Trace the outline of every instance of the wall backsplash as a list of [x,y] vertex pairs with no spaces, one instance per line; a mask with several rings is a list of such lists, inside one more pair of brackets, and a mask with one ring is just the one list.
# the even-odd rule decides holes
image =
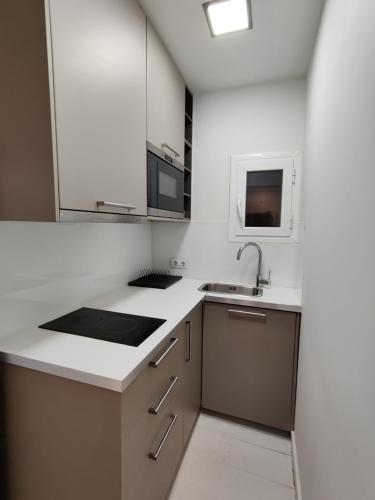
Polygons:
[[[184,276],[206,279],[247,282],[255,280],[258,253],[253,249],[246,250],[240,262],[236,262],[236,253],[241,243],[229,242],[228,219],[229,204],[230,154],[257,153],[297,150],[303,152],[306,110],[306,80],[298,79],[199,94],[195,96],[194,115],[193,197],[192,212],[193,221],[190,225],[157,223],[152,227],[153,262],[155,266],[168,266],[171,257],[185,257],[189,263],[189,268],[183,272]],[[300,244],[260,243],[264,253],[264,275],[272,268],[272,281],[275,286],[301,287]]]
[[[152,234],[153,262],[154,267],[169,267],[169,262],[172,257],[187,258],[189,266],[187,270],[176,270],[173,274],[180,274],[186,277],[208,280],[218,280],[248,283],[255,283],[258,254],[254,248],[246,249],[240,261],[236,261],[237,251],[242,243],[228,242],[228,223],[215,222],[193,222],[189,224],[169,224],[161,223],[153,223]],[[299,283],[298,276],[298,256],[300,249],[298,244],[268,244],[261,244],[264,256],[263,274],[267,277],[269,268],[272,270],[271,280],[274,286],[297,287]]]
[[0,336],[6,336],[20,329],[39,324],[78,307],[90,299],[122,286],[137,275],[138,269],[151,265],[151,233],[150,224],[91,224],[0,222],[0,313],[1,321]]

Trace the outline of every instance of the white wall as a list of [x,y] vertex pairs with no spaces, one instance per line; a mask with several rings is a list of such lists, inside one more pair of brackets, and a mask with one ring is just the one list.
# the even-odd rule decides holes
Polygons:
[[137,275],[138,269],[151,265],[151,233],[149,224],[134,225],[128,224],[28,223],[0,222],[0,336],[7,336],[20,329],[37,325],[80,306],[90,299],[122,286]]
[[303,496],[303,500],[373,500],[375,496],[375,288],[375,160],[375,4],[373,0],[328,0],[310,81],[307,129],[307,160],[305,182],[306,229],[304,247],[304,299],[296,423],[296,437]]
[[[170,257],[186,257],[189,261],[189,268],[184,275],[199,278],[244,281],[254,280],[256,269],[256,251],[248,249],[240,263],[235,262],[236,251],[241,244],[228,241],[229,182],[230,178],[230,154],[299,150],[303,152],[305,127],[306,81],[299,79],[200,94],[195,96],[194,119],[193,200],[193,221],[190,225],[154,224],[152,232],[154,265],[167,267]],[[299,285],[298,244],[261,244],[265,255],[264,266],[266,271],[271,267],[273,284],[283,286],[294,286]]]
[[[241,243],[228,242],[228,223],[212,223],[197,222],[189,224],[177,224],[155,223],[152,230],[153,264],[157,267],[168,267],[170,257],[177,257],[187,258],[190,267],[185,271],[179,269],[174,273],[193,278],[209,280],[217,280],[250,283],[255,283],[258,254],[255,249],[250,248],[246,249],[240,261],[235,260]],[[264,258],[264,275],[268,276],[268,269],[272,269],[272,281],[275,286],[293,287],[299,282],[298,269],[298,245],[266,244],[260,244],[263,250]]]

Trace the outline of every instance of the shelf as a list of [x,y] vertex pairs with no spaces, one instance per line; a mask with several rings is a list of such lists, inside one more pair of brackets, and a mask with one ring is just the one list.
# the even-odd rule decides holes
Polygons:
[[193,125],[192,121],[189,121],[189,120],[185,118],[185,140],[190,144],[192,143]]
[[193,117],[193,96],[191,92],[190,92],[187,87],[185,90],[185,111],[188,116],[192,119]]
[[187,223],[191,221],[190,217],[186,217],[182,219],[176,218],[168,218],[158,217],[148,216],[147,219],[148,221],[153,222],[160,222],[179,223]]
[[185,148],[184,146],[185,154],[184,186],[184,200],[185,220],[189,221],[191,217],[192,197],[192,150],[193,128],[193,95],[186,87],[185,92]]

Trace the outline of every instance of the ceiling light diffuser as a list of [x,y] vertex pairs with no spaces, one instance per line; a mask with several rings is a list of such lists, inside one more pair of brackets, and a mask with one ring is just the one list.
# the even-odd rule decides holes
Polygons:
[[250,0],[213,0],[203,4],[203,8],[205,12],[211,34],[214,37],[239,31],[247,30],[252,28],[252,21]]

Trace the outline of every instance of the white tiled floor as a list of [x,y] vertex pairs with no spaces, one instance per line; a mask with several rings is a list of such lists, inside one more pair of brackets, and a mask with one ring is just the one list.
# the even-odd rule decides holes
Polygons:
[[293,483],[291,449],[291,444],[288,438],[205,414],[201,414],[198,421],[172,491],[169,500],[295,500],[295,493]]

